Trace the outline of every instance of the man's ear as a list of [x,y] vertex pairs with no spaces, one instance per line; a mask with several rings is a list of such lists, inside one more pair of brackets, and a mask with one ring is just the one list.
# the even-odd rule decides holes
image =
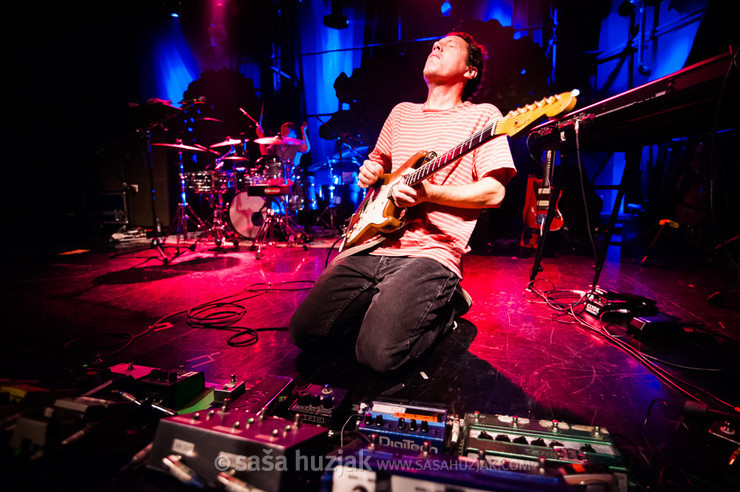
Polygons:
[[474,77],[476,77],[478,73],[478,69],[476,67],[470,66],[469,66],[464,75],[467,78],[471,80],[476,78]]

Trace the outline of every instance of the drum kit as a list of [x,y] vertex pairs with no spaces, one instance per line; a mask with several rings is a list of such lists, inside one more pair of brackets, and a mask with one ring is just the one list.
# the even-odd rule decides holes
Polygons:
[[[211,239],[220,250],[228,241],[238,248],[240,239],[250,239],[259,259],[260,251],[268,242],[275,242],[277,232],[285,241],[305,244],[308,239],[291,218],[290,211],[295,209],[292,205],[299,203],[302,208],[305,202],[302,181],[295,176],[293,163],[281,161],[276,155],[265,155],[255,161],[253,166],[246,150],[247,139],[227,139],[209,146],[186,144],[181,141],[154,143],[150,145],[177,151],[180,185],[180,199],[168,235],[175,234],[178,247],[182,236],[187,241],[189,221],[203,232],[189,249],[194,250],[199,241]],[[185,171],[183,156],[185,152],[212,156],[212,161],[201,170]],[[205,198],[210,208],[212,217],[207,221],[202,220],[192,209],[188,201],[189,192]],[[298,146],[303,145],[303,141],[291,138],[278,136],[255,139],[254,143],[262,145],[275,145]]]

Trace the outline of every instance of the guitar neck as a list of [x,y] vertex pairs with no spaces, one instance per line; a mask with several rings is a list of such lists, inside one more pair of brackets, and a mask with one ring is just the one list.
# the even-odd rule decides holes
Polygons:
[[496,132],[497,125],[499,120],[477,132],[463,142],[444,154],[436,157],[417,169],[413,172],[405,176],[405,183],[410,186],[415,185],[454,161],[492,139],[503,134],[503,132],[499,133]]
[[575,107],[578,90],[574,90],[569,93],[565,93],[549,97],[530,105],[510,111],[505,117],[497,120],[483,129],[477,132],[463,142],[441,156],[437,156],[409,174],[404,177],[405,183],[412,186],[422,181],[432,174],[464,155],[494,138],[506,134],[512,136],[524,129],[542,115],[554,116]]

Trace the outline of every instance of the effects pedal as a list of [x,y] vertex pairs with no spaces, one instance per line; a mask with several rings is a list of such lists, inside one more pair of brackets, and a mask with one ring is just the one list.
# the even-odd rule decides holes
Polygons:
[[658,313],[655,300],[637,295],[607,291],[597,286],[593,290],[586,295],[585,311],[593,316],[598,318],[607,313],[618,315],[635,316],[651,316]]
[[244,391],[242,395],[233,399],[229,405],[231,409],[246,412],[256,413],[273,410],[280,401],[288,395],[293,386],[293,378],[273,375],[268,375],[250,388]]
[[183,409],[197,397],[205,391],[205,378],[203,372],[176,370],[169,371],[153,369],[149,374],[136,380],[131,391],[140,400],[148,400],[173,410],[178,411]]
[[328,449],[327,429],[257,413],[211,409],[207,411],[164,418],[159,422],[147,467],[171,474],[183,482],[191,485],[216,487],[225,475],[249,486],[268,491],[290,491],[300,489],[321,471],[311,468],[311,463],[324,456]]
[[323,386],[313,384],[309,384],[308,386],[295,392],[294,397],[296,398],[289,407],[288,414],[293,418],[300,415],[301,420],[309,423],[333,428],[338,425],[341,426],[345,399],[347,392],[346,390],[332,387],[327,384]]
[[242,380],[238,380],[236,375],[231,375],[231,376],[228,382],[221,384],[215,384],[213,387],[213,391],[214,403],[219,404],[229,404],[235,400],[245,392],[245,382]]
[[[429,453],[427,448],[415,452],[356,440],[344,447],[329,454],[326,461],[327,465],[322,477],[322,492],[387,491],[413,491],[420,492],[443,491],[479,492],[487,491],[528,492],[562,492],[568,490],[587,490],[587,488],[567,488],[561,477],[543,474],[524,474],[485,466],[478,460],[464,457]],[[609,492],[600,488],[595,490]]]
[[428,442],[430,453],[443,453],[447,435],[447,410],[443,406],[431,404],[418,404],[414,402],[396,402],[389,400],[383,401],[374,401],[364,415],[358,428],[359,431],[377,441],[379,445],[399,448],[414,451],[420,451]]
[[594,484],[600,483],[604,485],[603,490],[625,492],[628,488],[628,473],[623,460],[608,431],[597,426],[574,425],[554,420],[535,420],[502,415],[474,413],[465,414],[463,437],[460,443],[459,455],[484,460],[490,467],[517,471],[532,474],[540,474],[544,471],[561,475],[566,482],[570,484],[570,475],[588,474]]

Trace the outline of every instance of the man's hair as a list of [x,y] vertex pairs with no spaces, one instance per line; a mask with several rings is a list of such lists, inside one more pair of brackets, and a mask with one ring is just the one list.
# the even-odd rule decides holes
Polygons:
[[286,122],[281,125],[281,130],[284,128],[288,128],[288,129],[293,131],[297,136],[298,134],[297,127],[295,123],[291,122]]
[[464,32],[450,32],[445,36],[456,36],[461,38],[467,42],[467,65],[477,68],[477,75],[466,83],[462,95],[462,101],[470,99],[476,92],[483,78],[486,54],[484,47],[476,42],[472,35]]

